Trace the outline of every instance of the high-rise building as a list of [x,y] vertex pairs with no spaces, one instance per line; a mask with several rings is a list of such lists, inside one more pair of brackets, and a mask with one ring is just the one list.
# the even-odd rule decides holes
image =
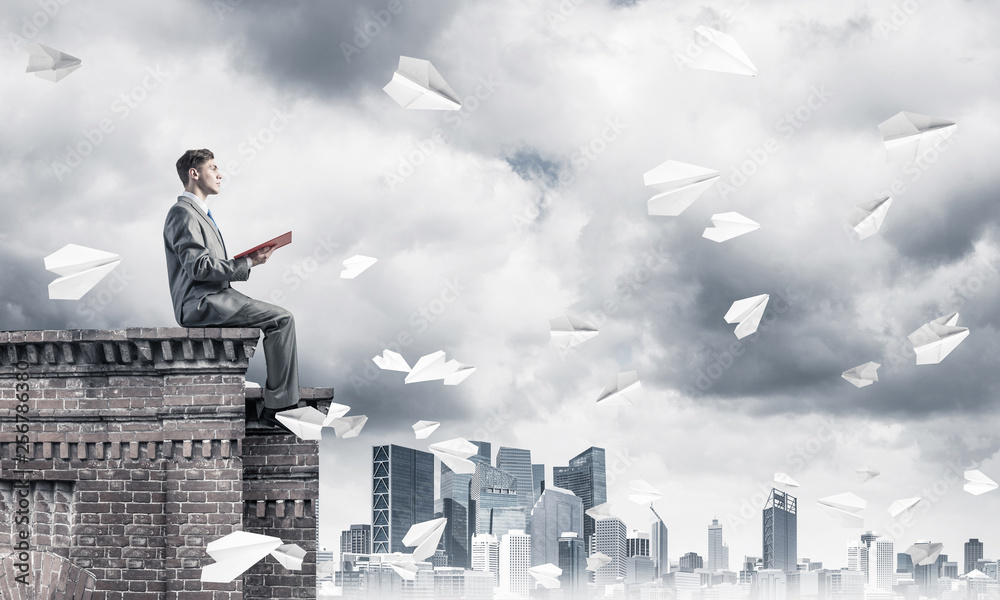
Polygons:
[[[553,467],[553,484],[557,487],[563,488],[571,491],[583,501],[585,511],[607,501],[606,469],[605,452],[603,448],[591,447],[570,460],[567,467]],[[592,517],[584,515],[584,534],[585,544],[595,531],[595,521]]]
[[626,560],[626,583],[630,585],[639,585],[653,581],[655,577],[653,563],[649,556],[639,554],[628,556]]
[[683,572],[694,572],[695,569],[700,569],[704,568],[704,559],[695,552],[688,552],[680,557],[679,562],[679,570]]
[[897,573],[913,575],[915,571],[912,557],[907,553],[897,553]]
[[490,521],[489,532],[499,539],[505,534],[513,530],[527,530],[530,525],[530,520],[526,515],[525,511],[518,506],[504,507],[492,507]]
[[876,537],[870,544],[868,551],[869,564],[868,573],[868,585],[871,590],[888,593],[892,591],[895,578],[895,558],[893,540],[887,537]]
[[529,512],[533,505],[533,475],[530,450],[516,448],[500,447],[497,454],[496,467],[501,470],[515,477],[519,506]]
[[498,585],[499,569],[499,542],[497,538],[490,534],[478,534],[473,536],[471,543],[471,569],[475,571],[480,571],[492,573],[494,578],[494,586]]
[[983,543],[975,538],[973,538],[964,544],[964,565],[963,574],[967,574],[976,568],[976,562],[984,557],[984,552]]
[[797,502],[796,498],[773,487],[763,509],[763,569],[777,569],[783,572],[797,571]]
[[550,487],[542,493],[530,512],[532,553],[532,565],[536,566],[549,563],[558,565],[559,555],[559,539],[570,532],[575,533],[582,544],[583,537],[583,522],[584,512],[582,500],[570,491],[556,487]]
[[864,541],[856,540],[848,541],[847,547],[848,569],[854,571],[859,571],[863,573],[865,581],[868,582],[869,562],[869,551],[868,547]]
[[875,532],[870,530],[865,533],[861,535],[861,541],[865,544],[866,548],[870,548],[874,540],[880,536]]
[[533,500],[533,502],[536,502],[545,488],[545,464],[532,464]]
[[348,530],[342,531],[340,539],[340,553],[347,553],[368,554],[372,552],[371,547],[371,525],[367,524],[352,524]]
[[654,574],[657,580],[668,574],[670,565],[668,555],[668,531],[665,524],[655,510],[650,505],[650,509],[654,517],[651,527],[651,555],[654,565]]
[[495,509],[520,508],[518,498],[515,477],[499,469],[484,463],[478,463],[470,481],[469,495],[470,514],[469,527],[470,535],[488,533],[493,533],[494,517],[498,517],[497,529],[508,529],[512,519],[520,517],[521,527],[514,527],[522,531],[526,529],[524,511],[506,512],[501,516],[499,512],[495,515]]
[[786,596],[786,573],[778,569],[763,569],[757,575],[757,593],[756,597],[760,600],[785,600]]
[[643,556],[650,557],[650,534],[636,530],[633,530],[627,539],[627,556]]
[[586,553],[581,535],[577,531],[562,533],[558,539],[559,559],[557,565],[563,571],[559,578],[564,597],[569,600],[583,597],[587,585]]
[[434,512],[434,456],[430,453],[392,444],[373,447],[372,494],[372,552],[377,553],[408,552],[407,547],[401,542],[412,525],[432,519]]
[[706,568],[713,573],[719,570],[728,570],[728,547],[724,544],[722,526],[719,524],[718,519],[713,519],[712,523],[708,528],[708,559]]
[[596,551],[602,553],[610,558],[611,562],[598,569],[595,573],[595,583],[599,585],[612,584],[616,583],[617,579],[626,577],[627,544],[626,527],[623,521],[615,516],[596,521],[596,527],[594,537],[594,544]]
[[[448,556],[449,566],[467,568],[470,564],[470,555],[469,542],[471,535],[469,530],[470,508],[469,488],[472,474],[457,474],[442,462],[440,472],[440,498],[436,502],[435,510],[448,520],[442,539],[443,549]],[[491,446],[490,442],[472,441],[479,449],[478,453],[468,459],[474,462],[491,465]]]
[[523,531],[514,530],[502,537],[499,547],[499,588],[506,597],[527,598],[531,588],[531,575],[527,572],[531,565],[531,543],[530,536]]

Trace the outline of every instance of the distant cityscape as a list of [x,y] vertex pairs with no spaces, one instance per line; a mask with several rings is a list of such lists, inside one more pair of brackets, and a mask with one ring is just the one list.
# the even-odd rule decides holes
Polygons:
[[[545,464],[532,464],[529,449],[499,447],[494,465],[491,443],[472,441],[479,451],[469,458],[475,465],[475,473],[459,474],[441,462],[439,473],[439,497],[435,498],[435,456],[428,452],[393,444],[372,447],[371,523],[355,524],[341,532],[339,552],[317,546],[317,586],[319,598],[499,600],[517,599],[738,600],[1000,600],[1000,561],[984,558],[984,544],[975,538],[965,543],[963,563],[949,561],[941,543],[918,541],[908,548],[895,548],[893,539],[870,531],[846,543],[845,566],[833,569],[797,555],[797,498],[773,487],[762,510],[761,556],[746,556],[732,571],[722,526],[716,518],[707,527],[708,557],[686,551],[673,563],[668,554],[668,527],[650,503],[650,520],[640,529],[629,529],[624,521],[606,510],[607,480],[604,448],[592,447],[569,459],[566,466],[553,466],[551,482],[547,481]],[[414,551],[402,542],[412,526],[442,518],[447,520],[437,549],[429,560],[401,567],[392,556]]]

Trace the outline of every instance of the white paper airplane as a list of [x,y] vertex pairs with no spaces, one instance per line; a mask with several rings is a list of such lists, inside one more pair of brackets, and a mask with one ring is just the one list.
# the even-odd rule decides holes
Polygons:
[[336,437],[345,439],[357,437],[369,418],[364,415],[358,415],[356,416],[343,417],[333,419],[330,424],[334,429]]
[[598,551],[587,557],[587,562],[586,571],[596,571],[605,565],[611,563],[612,559],[608,556]]
[[714,227],[704,229],[703,237],[716,242],[723,242],[756,230],[760,229],[760,225],[756,222],[736,212],[713,214],[711,218]]
[[398,561],[389,563],[395,572],[401,576],[404,580],[411,581],[415,580],[416,574],[419,569],[418,565],[416,563],[407,561]]
[[773,477],[773,481],[778,484],[790,487],[799,487],[799,483],[795,480],[785,473],[780,472],[776,472]]
[[322,440],[322,432],[327,416],[313,407],[308,406],[275,413],[274,416],[299,438],[305,440]]
[[346,405],[331,402],[330,406],[323,422],[323,427],[332,427],[335,420],[339,419],[345,415],[350,411],[350,407]]
[[303,562],[307,552],[296,544],[283,544],[270,553],[280,563],[288,570],[302,570]]
[[82,60],[39,43],[31,43],[24,47],[29,52],[29,60],[26,73],[34,73],[38,77],[54,82],[57,82],[82,66]]
[[630,501],[639,504],[649,504],[662,498],[662,493],[655,488],[645,480],[639,479],[630,482],[630,492],[628,497]]
[[410,373],[411,368],[401,355],[386,348],[381,355],[372,358],[373,362],[382,370],[390,370]]
[[242,531],[236,531],[207,545],[206,550],[209,556],[217,562],[202,567],[201,582],[227,583],[232,581],[260,560],[283,544],[281,539]]
[[340,273],[340,278],[345,279],[352,279],[359,275],[377,262],[376,258],[369,257],[361,255],[357,255],[343,261],[344,270]]
[[659,192],[647,201],[648,214],[655,216],[678,216],[694,202],[698,197],[719,180],[719,172],[706,168],[672,160],[669,160],[643,174],[645,186],[652,186]]
[[864,483],[880,475],[880,471],[879,471],[867,465],[855,470],[855,472],[859,477],[861,483]]
[[998,484],[978,470],[969,470],[964,473],[965,480],[967,480],[963,487],[963,490],[973,495],[979,495],[996,489]]
[[62,276],[48,284],[49,299],[77,300],[87,293],[120,263],[121,259],[118,255],[73,244],[69,244],[44,258],[45,269]]
[[478,453],[480,448],[463,438],[456,438],[447,441],[431,444],[428,449],[453,471],[458,474],[474,474],[476,464],[468,458]]
[[406,547],[414,547],[412,554],[413,562],[422,562],[434,555],[447,524],[447,518],[439,518],[428,521],[420,522],[411,526],[406,535],[402,538],[402,542]]
[[957,126],[954,122],[943,119],[902,111],[877,126],[883,137],[888,162],[905,161],[914,161],[937,144],[951,135],[957,130]]
[[454,360],[445,361],[445,351],[438,351],[422,356],[412,368],[404,380],[405,384],[436,380],[444,380],[444,385],[455,385],[463,380],[475,371],[475,367],[464,365]]
[[597,404],[608,406],[617,405],[632,405],[633,403],[641,400],[643,396],[641,385],[636,371],[628,371],[630,372],[619,373],[616,377],[601,393],[597,400]]
[[588,323],[568,315],[550,319],[550,344],[560,349],[565,350],[578,346],[598,335],[598,330]]
[[477,370],[477,367],[460,363],[454,360],[449,360],[446,366],[452,369],[452,372],[444,378],[443,385],[457,385],[463,381],[469,376]]
[[692,68],[703,70],[753,76],[756,76],[757,70],[745,53],[733,37],[727,34],[705,26],[695,27],[694,33],[695,41],[703,51],[697,56],[692,58],[688,64]]
[[888,511],[893,519],[902,514],[907,513],[915,508],[917,504],[921,501],[921,497],[914,497],[912,498],[900,499],[895,501],[889,506]]
[[613,516],[611,512],[612,505],[606,502],[595,506],[585,511],[585,514],[596,520],[604,518],[608,518]]
[[857,205],[858,215],[851,224],[852,227],[859,237],[859,239],[863,240],[877,233],[880,229],[887,213],[892,203],[891,195],[869,202]]
[[956,326],[959,314],[956,312],[930,321],[908,336],[909,341],[913,344],[916,355],[916,364],[938,364],[956,348],[969,334],[969,328]]
[[905,553],[910,555],[914,566],[924,566],[934,563],[943,550],[943,543],[916,543],[909,548]]
[[856,387],[861,388],[872,384],[878,381],[877,369],[881,367],[880,363],[870,362],[866,363],[845,371],[842,373],[842,377],[847,381]]
[[838,520],[843,527],[852,528],[858,528],[863,527],[863,519],[859,513],[866,508],[866,502],[855,494],[848,492],[820,499],[816,502],[823,510],[833,517]]
[[416,439],[426,439],[440,426],[440,422],[422,420],[412,425]]
[[458,96],[432,64],[426,60],[401,56],[398,67],[391,80],[383,89],[389,95],[401,106],[408,109],[453,110],[461,109],[461,102]]
[[756,332],[769,300],[769,294],[763,294],[734,302],[724,317],[726,323],[739,323],[735,329],[736,338],[741,339]]
[[562,574],[562,569],[550,562],[545,564],[529,568],[527,571],[535,580],[537,584],[547,589],[553,589],[560,588],[560,582],[559,578]]

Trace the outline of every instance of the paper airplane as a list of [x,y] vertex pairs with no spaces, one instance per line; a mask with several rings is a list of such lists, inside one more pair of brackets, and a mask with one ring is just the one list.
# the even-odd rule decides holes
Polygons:
[[38,77],[54,82],[57,82],[82,66],[82,60],[39,43],[30,43],[25,48],[29,54],[29,60],[26,73],[34,73]]
[[339,419],[348,413],[351,410],[349,406],[337,403],[331,403],[323,422],[323,426],[328,427],[332,427],[335,420]]
[[838,520],[843,527],[852,528],[858,528],[863,527],[863,519],[858,513],[866,508],[866,502],[855,494],[848,492],[820,499],[817,502],[823,510],[833,517]]
[[468,458],[478,453],[479,448],[464,438],[457,438],[447,441],[431,444],[428,449],[453,471],[457,474],[474,474],[476,464]]
[[943,119],[903,111],[878,125],[886,148],[887,162],[908,161],[914,161],[937,144],[951,135],[957,130],[957,126],[954,122]]
[[447,524],[447,518],[439,518],[414,524],[409,529],[406,535],[402,538],[402,542],[405,546],[414,548],[412,555],[414,562],[422,562],[434,555]]
[[469,376],[477,370],[477,367],[460,363],[454,360],[449,360],[446,366],[452,369],[452,373],[444,378],[443,385],[457,385],[463,381]]
[[289,430],[302,440],[322,440],[322,432],[327,416],[313,407],[305,407],[282,411],[275,414],[275,418],[285,425]]
[[44,258],[45,269],[62,276],[48,284],[49,299],[77,300],[87,293],[120,263],[121,259],[118,255],[73,244],[69,244]]
[[892,198],[888,196],[866,203],[859,204],[857,207],[859,214],[851,224],[852,227],[859,237],[859,239],[863,240],[877,233],[880,229],[887,213],[892,203]]
[[369,257],[361,255],[357,255],[343,261],[344,270],[340,272],[340,278],[345,279],[352,279],[369,268],[377,262],[376,258]]
[[880,471],[879,471],[867,465],[854,471],[859,477],[862,484],[880,475]]
[[603,503],[586,510],[585,514],[596,520],[603,518],[608,518],[613,516],[611,512],[612,505],[609,503]]
[[716,242],[723,242],[756,230],[760,229],[760,225],[756,222],[736,212],[714,214],[711,218],[714,227],[704,229],[703,237]]
[[401,355],[386,348],[381,355],[372,358],[373,362],[382,370],[390,370],[410,373],[411,368]]
[[550,562],[545,564],[529,568],[527,571],[535,580],[537,584],[547,589],[553,589],[560,588],[560,582],[559,578],[562,574],[562,569]]
[[414,429],[416,439],[426,439],[440,426],[440,422],[422,420],[412,425],[413,431]]
[[965,471],[964,476],[967,481],[963,486],[963,490],[973,495],[979,495],[993,490],[997,488],[998,484],[978,470]]
[[703,70],[753,76],[756,76],[757,70],[745,53],[733,37],[727,34],[705,26],[699,26],[694,29],[695,41],[703,51],[697,56],[692,58],[688,64],[692,68]]
[[941,553],[943,549],[943,543],[915,543],[905,553],[910,555],[914,566],[923,566],[933,564]]
[[647,201],[648,214],[655,216],[678,216],[686,209],[704,192],[719,180],[719,172],[706,168],[672,160],[669,160],[643,174],[645,186],[652,186],[659,192]]
[[642,399],[642,392],[641,383],[638,378],[636,371],[628,371],[630,372],[619,373],[613,381],[602,392],[597,400],[597,404],[608,406],[617,405],[632,405],[633,403]]
[[736,338],[741,339],[756,332],[769,300],[769,294],[763,294],[734,302],[724,317],[726,323],[739,323],[735,330]]
[[587,562],[586,571],[596,571],[605,565],[612,562],[612,558],[598,551],[587,557]]
[[444,385],[455,385],[459,383],[476,370],[476,368],[468,365],[464,365],[454,360],[446,361],[444,351],[438,351],[421,357],[411,369],[404,381],[407,384],[411,383],[438,380],[444,380]]
[[288,570],[302,570],[303,562],[307,552],[296,544],[283,544],[270,553],[277,560]]
[[345,439],[357,437],[369,418],[363,414],[357,416],[343,417],[333,419],[330,424],[334,429],[336,437]]
[[645,480],[639,479],[630,482],[630,487],[629,500],[638,504],[649,504],[662,498],[662,494]]
[[969,334],[969,328],[956,326],[959,315],[957,312],[930,321],[908,336],[909,341],[913,344],[916,355],[916,364],[938,364],[956,348]]
[[788,475],[786,473],[776,472],[773,477],[773,481],[778,484],[791,487],[799,487],[799,483]]
[[842,373],[842,377],[856,387],[861,388],[872,384],[878,381],[877,369],[881,367],[880,363],[870,362],[866,363],[845,371]]
[[409,581],[413,581],[419,568],[416,563],[407,561],[401,561],[397,562],[393,562],[389,563],[393,570],[405,580]]
[[567,315],[550,319],[550,344],[562,350],[566,350],[580,345],[599,334],[598,330],[588,323]]
[[911,511],[921,501],[921,497],[914,497],[912,498],[900,499],[895,501],[889,506],[888,511],[893,519],[900,515]]
[[278,538],[241,531],[236,531],[207,545],[206,550],[209,556],[217,562],[202,568],[201,581],[205,582],[224,583],[231,582],[260,560],[282,545],[282,541]]
[[426,60],[401,56],[398,67],[391,80],[383,89],[389,95],[401,106],[408,109],[453,110],[461,109],[461,102],[457,95],[431,63]]

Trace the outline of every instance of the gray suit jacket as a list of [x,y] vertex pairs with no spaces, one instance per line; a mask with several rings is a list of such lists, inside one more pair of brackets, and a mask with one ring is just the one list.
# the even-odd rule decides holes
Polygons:
[[221,235],[211,220],[188,198],[181,196],[168,213],[163,232],[169,283],[176,320],[181,326],[192,327],[219,325],[238,311],[249,301],[249,297],[230,287],[230,281],[245,281],[249,278],[250,269],[245,259],[234,260],[228,259]]

